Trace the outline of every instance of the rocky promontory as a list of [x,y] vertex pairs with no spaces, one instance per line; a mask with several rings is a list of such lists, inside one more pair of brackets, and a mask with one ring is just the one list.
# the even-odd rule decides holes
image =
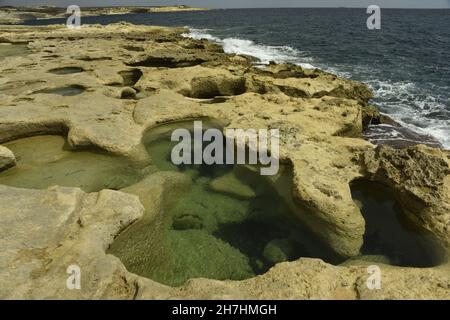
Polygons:
[[[227,54],[216,43],[184,37],[187,29],[143,26],[120,23],[106,26],[86,25],[78,30],[56,25],[39,27],[0,26],[0,144],[0,180],[0,298],[117,299],[449,299],[450,265],[448,261],[450,242],[450,159],[448,151],[420,145],[400,149],[374,145],[363,138],[364,127],[374,115],[369,102],[373,95],[364,84],[344,79],[320,70],[308,70],[292,64],[275,64],[256,66],[253,57]],[[167,198],[176,190],[183,192],[189,188],[191,178],[186,174],[158,170],[144,143],[146,133],[167,123],[193,119],[215,119],[228,128],[249,128],[280,129],[280,162],[292,172],[289,188],[281,188],[281,176],[266,178],[303,224],[343,262],[334,264],[326,263],[322,259],[307,257],[279,263],[263,274],[241,281],[194,278],[179,287],[171,287],[128,271],[120,259],[108,251],[117,237],[135,223],[143,220],[157,224],[170,204]],[[361,203],[355,200],[351,185],[359,180],[386,187],[410,228],[430,240],[439,253],[439,261],[427,266],[401,266],[383,258],[364,255],[362,249],[366,240],[368,223],[363,216]],[[116,159],[140,165],[139,179],[128,181],[125,174],[112,181],[101,181],[107,174],[91,177],[89,188],[51,185],[45,188],[27,188],[9,183],[15,174],[23,174],[25,184],[31,183],[31,165],[39,164],[43,170],[70,155],[80,157],[93,148],[99,150],[96,159],[111,157],[107,166],[117,166]],[[63,137],[63,153],[54,154],[43,144],[24,144],[20,156],[10,151],[21,138],[55,135]],[[235,177],[225,176],[208,187],[228,195],[240,191]],[[66,286],[67,268],[75,264],[82,269],[81,290],[69,290]],[[367,285],[368,265],[379,265],[382,276],[381,288],[372,291]],[[282,261],[281,241],[272,240],[265,250],[267,255],[275,252],[273,261]],[[200,221],[186,218],[177,225],[201,228]],[[257,195],[243,188],[246,200]],[[78,167],[69,175],[79,176]]]
[[[4,6],[0,8],[0,24],[20,24],[26,21],[41,19],[63,18],[67,16],[66,8],[47,6],[34,7]],[[163,12],[180,12],[199,11],[210,10],[205,8],[196,8],[183,5],[176,6],[150,6],[142,7],[130,6],[100,7],[81,7],[83,17],[84,16],[93,16],[114,15],[123,14]]]

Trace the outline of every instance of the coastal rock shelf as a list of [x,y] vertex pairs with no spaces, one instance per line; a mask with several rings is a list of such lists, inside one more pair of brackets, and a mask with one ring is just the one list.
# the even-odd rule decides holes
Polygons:
[[27,44],[4,43],[0,42],[0,61],[6,58],[6,57],[15,56],[25,55],[29,53],[28,47]]
[[[253,57],[225,54],[217,44],[182,37],[186,29],[140,26],[122,23],[105,26],[83,26],[82,30],[72,30],[59,26],[32,27],[0,26],[0,205],[0,267],[0,298],[116,298],[125,299],[210,298],[363,299],[448,298],[450,275],[448,256],[450,245],[450,159],[447,151],[420,145],[396,149],[386,146],[376,146],[363,138],[364,128],[373,123],[372,94],[365,85],[318,70],[307,70],[291,64],[259,66]],[[196,118],[219,128],[280,129],[280,175],[264,178],[247,166],[174,166],[167,158],[171,145],[167,134],[177,127],[190,125]],[[65,290],[68,266],[75,264],[81,268],[83,290]],[[369,290],[366,285],[367,267],[376,264],[382,269],[382,290]],[[18,49],[6,53],[5,47]]]
[[[0,8],[0,24],[18,24],[28,21],[39,19],[66,18],[67,14],[67,9],[62,7],[47,6],[33,7],[19,7],[5,6]],[[123,14],[148,13],[157,12],[179,12],[200,11],[209,10],[205,8],[195,8],[183,5],[177,6],[149,6],[139,7],[135,6],[127,7],[121,7],[117,6],[113,7],[83,7],[83,17],[92,16],[112,15]]]

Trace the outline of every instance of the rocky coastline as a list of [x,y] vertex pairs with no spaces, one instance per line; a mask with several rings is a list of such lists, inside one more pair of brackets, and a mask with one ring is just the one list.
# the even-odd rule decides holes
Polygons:
[[[414,145],[395,149],[387,145],[377,146],[363,138],[367,125],[386,122],[370,103],[373,94],[364,84],[344,79],[319,70],[310,70],[289,64],[271,64],[265,67],[255,67],[254,57],[225,54],[220,46],[205,40],[196,40],[184,37],[185,29],[145,26],[119,23],[106,26],[86,25],[78,30],[59,25],[38,27],[0,26],[0,234],[0,299],[50,298],[66,299],[449,299],[450,281],[450,155],[447,151],[423,145]],[[201,279],[192,279],[179,287],[171,287],[129,272],[120,259],[108,251],[116,238],[137,221],[146,220],[157,221],[167,206],[167,193],[188,188],[190,182],[183,174],[156,170],[143,142],[146,132],[163,124],[198,118],[215,119],[230,128],[276,128],[280,130],[280,161],[292,170],[292,189],[278,191],[292,206],[304,208],[296,213],[301,221],[345,263],[333,265],[316,258],[305,258],[277,264],[264,274],[243,281]],[[46,188],[20,188],[3,184],[2,175],[15,168],[25,170],[24,159],[9,149],[8,144],[18,139],[44,135],[59,135],[66,139],[65,150],[82,150],[93,148],[138,164],[144,173],[139,182],[92,191],[70,186],[50,186]],[[360,205],[353,199],[351,186],[356,180],[381,184],[391,191],[406,220],[439,247],[441,261],[433,266],[424,268],[392,265],[386,260],[361,254],[366,228]],[[67,266],[78,264],[83,270],[82,290],[66,289]],[[367,286],[367,266],[378,264],[382,272],[382,289],[370,290]],[[50,159],[33,159],[33,161],[57,161],[56,156],[44,155]],[[277,176],[267,183],[277,186]],[[213,187],[221,191],[220,181]]]
[[[27,21],[39,19],[46,19],[63,18],[67,16],[66,8],[48,6],[34,7],[18,7],[0,6],[0,24],[21,24]],[[113,7],[82,7],[82,16],[94,16],[111,15],[126,14],[141,13],[174,12],[204,11],[210,9],[204,8],[196,8],[183,5],[177,6],[159,6],[137,7],[121,7],[117,6]]]

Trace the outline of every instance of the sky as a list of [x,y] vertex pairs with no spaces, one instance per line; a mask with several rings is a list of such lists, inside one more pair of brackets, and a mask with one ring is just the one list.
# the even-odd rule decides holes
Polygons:
[[107,6],[128,5],[143,6],[183,4],[196,7],[219,8],[245,8],[268,7],[366,7],[372,4],[378,5],[382,8],[450,8],[450,0],[168,0],[158,0],[154,1],[150,0],[0,0],[0,5],[13,5],[20,6],[43,5],[54,5],[64,7],[73,4],[81,6]]

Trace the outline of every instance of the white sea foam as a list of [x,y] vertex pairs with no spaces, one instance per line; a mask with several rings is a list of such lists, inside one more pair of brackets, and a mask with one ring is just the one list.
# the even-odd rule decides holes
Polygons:
[[450,124],[448,119],[438,119],[431,117],[426,117],[427,114],[435,112],[437,113],[446,111],[446,106],[440,102],[434,97],[421,92],[415,83],[407,82],[397,82],[376,80],[366,81],[369,86],[374,92],[377,101],[384,112],[402,125],[418,133],[432,136],[441,142],[444,148],[450,149]]
[[[414,83],[408,82],[397,82],[377,80],[369,80],[365,81],[374,92],[376,101],[384,112],[404,126],[420,134],[431,135],[438,139],[446,149],[450,149],[450,129],[449,120],[427,118],[425,115],[429,112],[438,112],[442,110],[446,110],[446,106],[441,104],[432,96],[418,93],[421,92]],[[197,39],[206,39],[221,45],[226,53],[230,53],[248,55],[258,58],[263,65],[267,64],[271,61],[280,63],[287,62],[296,64],[309,69],[315,68],[313,58],[309,57],[306,53],[288,46],[273,46],[258,44],[253,41],[249,40],[234,38],[229,38],[221,39],[210,34],[211,29],[198,29],[190,28],[190,32],[183,35],[186,37]],[[348,72],[341,72],[338,67],[334,68],[328,66],[320,69],[324,70],[346,78],[351,78],[352,74]]]
[[279,63],[285,63],[287,62],[297,64],[308,69],[313,69],[316,67],[311,64],[312,59],[305,54],[305,53],[288,46],[273,46],[258,44],[251,40],[248,40],[236,38],[229,38],[221,39],[208,33],[209,29],[193,29],[191,28],[189,33],[184,34],[184,36],[196,39],[206,39],[212,41],[221,45],[226,53],[230,53],[253,56],[259,59],[261,64],[268,64],[272,61]]

